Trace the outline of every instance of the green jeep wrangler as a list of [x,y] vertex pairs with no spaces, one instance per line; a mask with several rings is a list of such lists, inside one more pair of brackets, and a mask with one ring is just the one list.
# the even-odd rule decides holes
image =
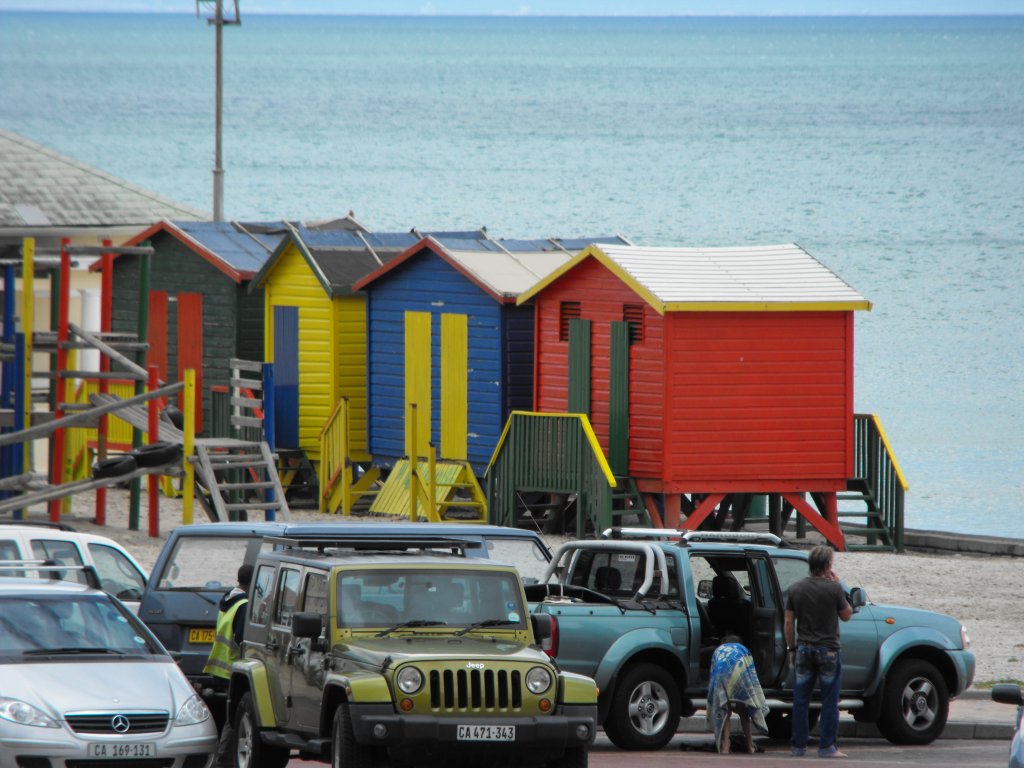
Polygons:
[[280,768],[295,751],[304,759],[330,761],[333,766],[414,765],[479,760],[481,765],[528,764],[576,768],[587,766],[587,750],[595,735],[597,690],[592,678],[560,671],[538,645],[550,635],[550,616],[530,616],[518,572],[512,566],[463,557],[467,541],[409,538],[296,540],[267,538],[276,548],[262,553],[255,565],[241,658],[234,664],[228,697],[228,715],[235,726],[235,758],[238,768]]

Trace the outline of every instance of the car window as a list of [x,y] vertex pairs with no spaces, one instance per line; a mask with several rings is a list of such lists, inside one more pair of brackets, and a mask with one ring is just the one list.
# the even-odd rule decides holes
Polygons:
[[328,604],[327,574],[320,572],[311,572],[307,575],[304,593],[302,610],[318,613],[322,616],[327,616]]
[[258,547],[261,540],[253,537],[201,536],[181,536],[176,543],[160,574],[155,576],[157,590],[192,590],[225,591],[236,585],[238,568],[245,560],[249,546]]
[[807,561],[801,558],[785,557],[776,557],[773,558],[780,589],[784,598],[790,586],[795,582],[808,576],[808,568]]
[[287,568],[282,570],[278,585],[275,601],[274,624],[282,626],[290,626],[297,599],[300,574],[298,570]]
[[105,596],[88,595],[0,598],[0,656],[34,651],[60,649],[93,650],[104,653],[154,654],[160,652],[132,615]]
[[121,599],[136,600],[140,598],[145,587],[145,577],[123,552],[109,545],[98,543],[88,543],[88,547],[101,581],[101,588]]
[[254,624],[265,625],[268,617],[270,589],[275,567],[271,565],[261,565],[258,570],[253,583],[252,591],[250,597],[251,607],[250,621]]
[[549,563],[547,551],[537,541],[526,539],[498,538],[492,538],[484,540],[491,560],[514,565],[524,580],[538,582],[543,578]]
[[[34,539],[31,543],[34,558],[44,560],[51,560],[60,565],[83,565],[83,559],[80,551],[75,543],[70,541],[41,539]],[[80,571],[55,572],[62,580],[76,581],[83,584],[87,584],[87,578],[84,572]]]
[[[19,560],[23,559],[18,546],[16,542],[12,540],[0,540],[0,560]],[[20,577],[25,575],[25,572],[21,570],[1,570],[0,576],[16,576]]]

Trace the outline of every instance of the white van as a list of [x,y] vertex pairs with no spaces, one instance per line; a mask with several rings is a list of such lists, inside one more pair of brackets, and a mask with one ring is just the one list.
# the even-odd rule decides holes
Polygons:
[[[57,565],[90,565],[95,567],[103,589],[118,598],[136,613],[147,582],[147,573],[131,555],[117,542],[104,536],[73,531],[69,526],[58,524],[20,524],[14,520],[12,524],[0,524],[0,561],[21,560],[48,560]],[[86,584],[85,573],[72,571],[66,578]],[[37,575],[37,573],[5,572],[0,575]]]

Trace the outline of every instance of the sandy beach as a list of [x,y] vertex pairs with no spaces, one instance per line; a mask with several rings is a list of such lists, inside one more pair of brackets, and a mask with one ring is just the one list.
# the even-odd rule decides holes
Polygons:
[[[988,556],[869,553],[856,552],[836,554],[836,571],[849,585],[864,587],[871,602],[897,604],[946,613],[957,618],[966,625],[977,661],[975,688],[1005,680],[1024,681],[1024,627],[1019,604],[1024,591],[1024,563],[1020,558]],[[115,488],[108,491],[107,524],[103,527],[95,525],[95,502],[92,492],[76,497],[63,520],[79,530],[99,533],[119,541],[146,568],[152,567],[169,531],[182,523],[181,501],[160,497],[160,536],[153,538],[148,535],[148,511],[144,493],[139,531],[128,529],[129,493]],[[292,510],[291,519],[295,521],[324,521],[324,516],[309,510]],[[39,507],[30,511],[29,520],[47,520],[45,508]],[[197,505],[194,518],[197,525],[205,523],[205,515]],[[387,518],[351,518],[378,522]],[[561,541],[553,538],[549,543],[554,547]]]

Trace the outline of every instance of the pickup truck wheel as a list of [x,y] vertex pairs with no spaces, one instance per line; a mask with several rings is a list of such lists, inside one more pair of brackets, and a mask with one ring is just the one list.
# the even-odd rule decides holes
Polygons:
[[375,764],[375,758],[379,750],[356,743],[348,703],[341,703],[336,710],[333,719],[331,761],[332,768],[372,768]]
[[[769,736],[774,739],[789,740],[792,735],[792,710],[774,710],[769,712],[765,719],[769,732]],[[813,708],[808,710],[808,724],[809,730],[813,730],[820,716],[820,709]]]
[[618,747],[625,750],[657,750],[665,746],[675,735],[680,719],[680,696],[676,682],[671,675],[660,667],[647,663],[640,663],[627,668],[620,678],[614,691],[610,710],[603,726],[608,737]]
[[236,760],[235,765],[239,768],[284,768],[289,759],[289,750],[265,744],[260,739],[255,703],[251,694],[246,692],[240,701],[235,724],[235,750]]
[[940,735],[947,721],[949,705],[949,695],[945,680],[933,664],[913,658],[895,663],[888,675],[877,726],[882,735],[892,743],[920,745],[931,743]]
[[586,747],[580,746],[567,748],[561,757],[548,763],[546,768],[588,768],[588,752]]

